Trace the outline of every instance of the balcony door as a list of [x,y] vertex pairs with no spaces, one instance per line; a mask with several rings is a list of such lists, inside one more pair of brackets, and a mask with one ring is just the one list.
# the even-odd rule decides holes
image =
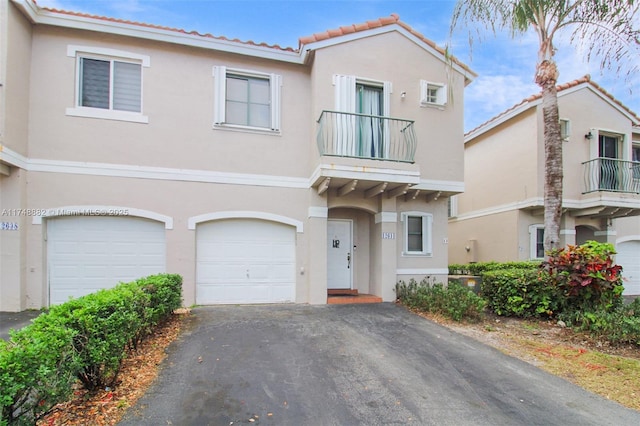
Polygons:
[[616,190],[620,188],[620,181],[619,183],[620,173],[619,155],[620,149],[620,141],[618,137],[606,135],[599,135],[599,147],[600,169],[600,175],[599,190]]
[[356,84],[356,113],[361,115],[357,117],[356,135],[357,143],[356,148],[357,156],[368,158],[384,158],[384,138],[383,121],[380,117],[385,115],[383,108],[383,88],[360,84]]

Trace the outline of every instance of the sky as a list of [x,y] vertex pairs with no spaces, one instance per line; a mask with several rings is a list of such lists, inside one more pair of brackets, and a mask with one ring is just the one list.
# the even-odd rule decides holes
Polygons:
[[[442,47],[448,45],[455,56],[479,75],[465,90],[465,132],[470,130],[540,90],[533,80],[537,55],[538,40],[535,34],[528,33],[514,39],[508,34],[488,35],[470,45],[467,31],[463,26],[450,35],[450,22],[456,0],[261,0],[37,0],[38,5],[171,27],[243,40],[298,48],[298,38],[342,26],[371,20],[397,13],[401,20]],[[617,74],[613,71],[599,69],[599,62],[587,63],[584,54],[566,38],[556,38],[556,61],[560,70],[559,84],[590,74],[592,79],[634,112],[640,115],[640,75]],[[639,56],[629,60],[640,62]]]

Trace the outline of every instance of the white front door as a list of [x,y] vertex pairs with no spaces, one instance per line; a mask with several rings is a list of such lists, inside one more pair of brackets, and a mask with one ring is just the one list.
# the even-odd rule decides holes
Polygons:
[[328,220],[327,229],[327,267],[328,271],[327,276],[327,283],[328,289],[352,289],[352,275],[353,267],[352,220],[344,220],[336,219],[334,220]]

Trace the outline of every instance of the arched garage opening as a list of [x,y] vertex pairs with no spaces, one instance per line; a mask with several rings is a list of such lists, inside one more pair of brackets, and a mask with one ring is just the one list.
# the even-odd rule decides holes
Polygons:
[[76,298],[106,288],[111,288],[122,282],[128,282],[138,278],[166,271],[166,247],[165,230],[167,222],[138,217],[124,216],[57,216],[46,218],[47,276],[50,305],[64,303],[70,298]]
[[263,217],[257,218],[246,214],[239,218],[233,218],[218,215],[216,220],[194,223],[196,234],[196,304],[202,305],[221,304],[282,303],[295,301],[296,271],[296,231],[302,229],[289,220],[285,224],[281,221],[267,220]]

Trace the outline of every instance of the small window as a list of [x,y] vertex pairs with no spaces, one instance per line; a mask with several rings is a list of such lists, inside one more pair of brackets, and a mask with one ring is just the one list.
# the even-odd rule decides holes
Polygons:
[[544,248],[544,225],[532,225],[529,227],[530,237],[530,255],[531,259],[544,259],[545,255]]
[[566,119],[560,119],[560,126],[561,136],[563,140],[568,141],[569,138],[571,134],[571,130],[570,121]]
[[433,105],[444,106],[447,102],[447,86],[443,84],[439,83],[434,83],[422,80],[420,82],[421,87],[421,91],[420,102],[422,106]]
[[215,99],[214,126],[223,127],[251,128],[261,130],[280,131],[280,96],[281,76],[278,75],[228,69],[224,66],[214,67],[214,75],[216,87]]
[[458,213],[458,201],[457,196],[453,195],[449,197],[448,206],[448,217],[451,218],[457,217]]
[[66,56],[76,58],[76,84],[75,105],[71,108],[67,108],[66,115],[148,123],[148,118],[142,115],[143,107],[142,97],[143,83],[143,68],[151,66],[149,56],[107,48],[68,45]]
[[418,212],[403,213],[405,243],[404,244],[404,254],[409,255],[432,255],[431,233],[432,221],[432,214]]

